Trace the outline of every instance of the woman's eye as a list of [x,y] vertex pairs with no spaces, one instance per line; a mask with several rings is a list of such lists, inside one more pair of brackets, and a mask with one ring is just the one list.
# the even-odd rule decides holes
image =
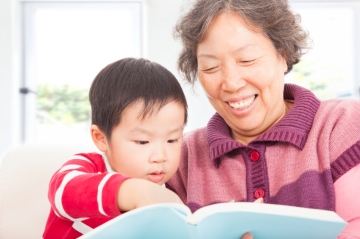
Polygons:
[[137,144],[144,145],[149,143],[149,141],[135,141]]
[[171,143],[175,143],[179,140],[175,139],[171,139],[173,140],[169,140],[166,142]]
[[254,62],[256,60],[243,60],[241,61],[240,62],[240,63],[245,64],[249,64]]
[[207,72],[211,72],[216,70],[218,68],[216,67],[213,67],[205,69],[202,71]]

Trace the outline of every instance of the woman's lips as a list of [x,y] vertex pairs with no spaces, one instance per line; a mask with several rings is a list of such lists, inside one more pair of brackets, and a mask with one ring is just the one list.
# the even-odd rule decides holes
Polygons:
[[163,180],[164,176],[164,173],[162,172],[153,172],[155,173],[148,174],[148,176],[149,180],[155,183],[157,183]]

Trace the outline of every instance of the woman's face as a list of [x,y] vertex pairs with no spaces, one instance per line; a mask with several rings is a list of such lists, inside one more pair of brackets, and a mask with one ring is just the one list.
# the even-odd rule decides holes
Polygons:
[[244,21],[237,13],[229,12],[225,12],[214,18],[203,41],[197,47],[198,72],[199,80],[207,95],[210,102],[215,109],[224,119],[231,129],[234,138],[238,141],[247,144],[274,124],[286,114],[287,108],[283,98],[284,74],[287,70],[286,61],[276,50],[271,41],[259,30],[249,28]]

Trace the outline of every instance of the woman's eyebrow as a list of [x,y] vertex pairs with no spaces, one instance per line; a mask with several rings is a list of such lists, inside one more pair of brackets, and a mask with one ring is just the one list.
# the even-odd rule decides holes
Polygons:
[[[250,48],[256,47],[256,45],[254,44],[249,44],[242,46],[232,51],[232,54],[235,54],[247,49]],[[198,55],[197,58],[205,57],[206,58],[219,59],[214,55],[206,53],[202,53]]]
[[209,58],[216,59],[218,58],[214,55],[208,54],[200,54],[196,57],[199,58],[204,57],[205,58]]
[[243,46],[242,46],[232,51],[232,53],[238,53],[249,48],[252,48],[257,46],[254,44],[248,44]]

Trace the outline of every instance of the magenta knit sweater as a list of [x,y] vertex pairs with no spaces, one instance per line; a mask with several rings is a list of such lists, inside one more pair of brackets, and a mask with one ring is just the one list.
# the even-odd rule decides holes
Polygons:
[[[216,113],[209,121],[207,127],[190,132],[184,136],[180,167],[175,176],[168,182],[167,186],[175,191],[188,206],[194,211],[203,206],[219,202],[238,201],[253,201],[259,197],[263,197],[266,203],[290,205],[331,210],[335,210],[336,198],[334,183],[353,168],[360,168],[360,102],[355,100],[333,100],[320,102],[310,91],[295,85],[285,84],[284,99],[294,101],[293,107],[286,116],[270,129],[248,144],[244,145],[232,139],[228,127],[222,117]],[[360,197],[356,199],[355,215],[358,224],[360,219]],[[355,183],[360,191],[360,179]]]

